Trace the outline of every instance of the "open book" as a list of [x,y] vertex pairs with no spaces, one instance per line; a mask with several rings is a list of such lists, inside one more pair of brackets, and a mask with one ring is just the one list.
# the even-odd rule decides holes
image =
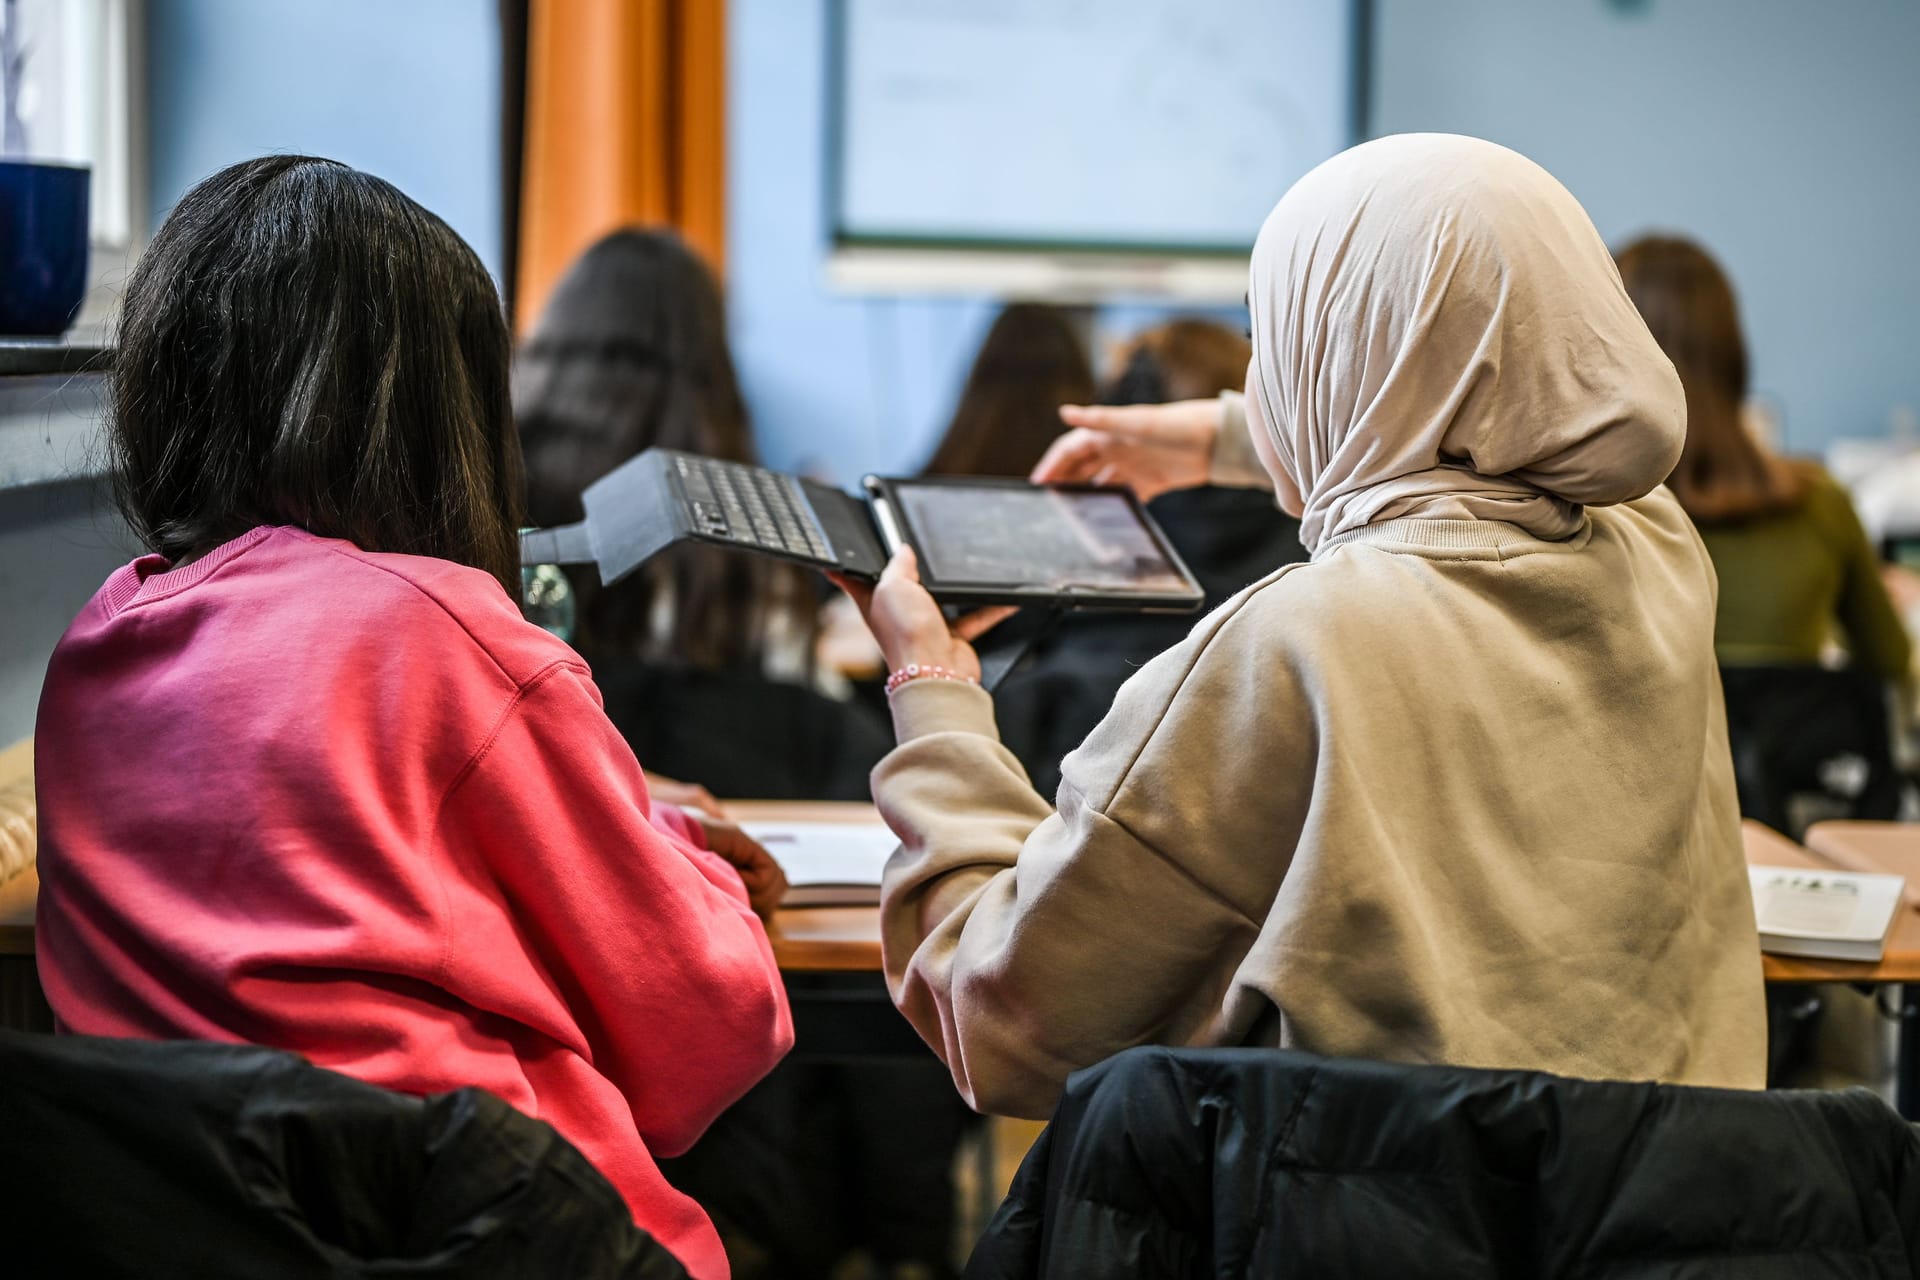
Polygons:
[[1902,905],[1903,877],[1781,867],[1751,866],[1749,870],[1762,951],[1777,954],[1872,963],[1882,959],[1886,938]]
[[793,822],[747,822],[741,828],[767,848],[785,872],[790,886],[783,906],[874,905],[880,901],[880,882],[886,863],[900,842],[886,826],[875,823],[845,824]]

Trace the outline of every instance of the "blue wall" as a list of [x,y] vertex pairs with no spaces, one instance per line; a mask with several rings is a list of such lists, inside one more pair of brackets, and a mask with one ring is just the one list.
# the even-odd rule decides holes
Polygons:
[[384,177],[448,221],[474,247],[498,279],[501,259],[498,135],[499,45],[496,6],[491,0],[161,0],[148,6],[148,92],[152,203],[156,223],[193,183],[227,164],[269,152],[307,152],[334,158]]
[[973,300],[836,296],[821,281],[828,239],[823,156],[826,48],[825,0],[732,0],[729,13],[728,290],[736,354],[764,456],[772,466],[811,469],[844,482],[865,472],[916,468],[941,430],[972,354],[993,315],[990,304]]
[[[824,164],[827,0],[732,0],[730,8],[728,293],[736,355],[763,454],[771,465],[808,471],[849,484],[867,472],[896,473],[918,469],[944,429],[975,351],[999,307],[988,298],[850,295],[831,291],[822,279],[829,240]],[[1150,306],[1103,308],[1094,319],[1095,356],[1103,343],[1172,314]],[[1237,325],[1233,311],[1213,313]]]
[[1725,264],[1739,289],[1754,359],[1755,386],[1781,416],[1788,447],[1816,453],[1838,435],[1885,435],[1895,410],[1920,406],[1920,6],[1909,0],[1853,0],[1838,6],[1795,0],[1647,0],[1625,15],[1601,0],[1486,0],[1441,6],[1428,0],[1377,0],[1373,127],[1382,132],[1434,129],[1478,134],[1520,149],[1550,169],[1581,199],[1611,244],[1653,228],[1679,231],[1703,241]]
[[[1519,148],[1552,169],[1586,205],[1611,243],[1655,227],[1696,235],[1722,257],[1740,287],[1754,352],[1756,388],[1782,418],[1788,446],[1816,452],[1837,435],[1884,435],[1895,409],[1920,405],[1920,90],[1915,91],[1920,9],[1912,0],[1851,0],[1843,12],[1804,0],[1646,0],[1625,12],[1604,0],[1376,0],[1372,126],[1377,133],[1433,128],[1479,134]],[[821,155],[825,52],[823,0],[734,0],[731,10],[730,289],[740,363],[767,457],[778,465],[816,464],[840,477],[916,465],[937,435],[992,309],[987,302],[834,296],[820,280],[826,241]],[[1102,316],[1108,332],[1153,319],[1151,310]],[[1064,69],[1062,93],[1094,69]]]
[[[1604,0],[1476,0],[1472,5],[1376,0],[1373,124],[1377,132],[1440,128],[1489,136],[1531,154],[1565,180],[1613,242],[1653,227],[1695,234],[1722,256],[1740,287],[1753,342],[1757,388],[1780,412],[1791,447],[1816,451],[1837,435],[1882,435],[1896,409],[1920,404],[1920,93],[1913,89],[1920,9],[1912,0],[1850,0],[1843,18],[1808,0],[1648,0],[1625,14]],[[916,466],[936,437],[994,306],[984,300],[837,296],[821,280],[827,238],[822,159],[826,0],[734,0],[730,10],[730,292],[739,360],[769,461],[839,476]],[[496,131],[498,46],[490,0],[167,0],[149,6],[152,185],[156,216],[196,179],[230,161],[272,150],[316,150],[384,175],[447,218],[496,270],[500,259]],[[1108,333],[1153,319],[1151,309],[1102,316]]]

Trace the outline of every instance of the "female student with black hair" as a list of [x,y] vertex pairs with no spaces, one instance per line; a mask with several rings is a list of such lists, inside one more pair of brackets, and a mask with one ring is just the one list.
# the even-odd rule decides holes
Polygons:
[[98,1035],[243,1041],[296,1050],[319,1065],[413,1094],[477,1085],[555,1125],[622,1191],[637,1221],[704,1280],[728,1274],[712,1224],[660,1176],[655,1157],[684,1150],[718,1112],[767,1072],[792,1041],[783,989],[760,920],[785,888],[768,855],[736,832],[655,803],[578,655],[518,615],[520,458],[508,397],[508,338],[497,294],[478,258],[445,224],[383,181],[327,160],[280,155],[226,168],[190,191],[157,232],[126,288],[109,432],[121,509],[151,552],[113,574],[62,639],[48,667],[36,737],[42,880],[37,936],[41,978],[63,1028]]
[[1046,477],[1198,481],[1218,446],[1223,476],[1267,475],[1313,556],[1242,591],[1124,685],[1107,717],[1066,761],[1054,805],[1039,796],[999,742],[974,653],[918,583],[909,552],[863,597],[896,679],[892,707],[899,744],[874,774],[875,799],[902,842],[883,883],[883,946],[891,991],[977,1108],[1045,1116],[1069,1073],[1137,1043],[1282,1045],[1342,1056],[1540,1069],[1578,1076],[1759,1087],[1766,1067],[1761,972],[1712,645],[1713,571],[1689,519],[1661,486],[1682,451],[1685,418],[1680,382],[1626,295],[1607,249],[1572,195],[1525,157],[1476,139],[1414,134],[1367,143],[1326,162],[1295,184],[1266,221],[1252,255],[1253,352],[1245,401],[1131,414],[1130,431],[1072,433],[1041,466]]
[[[577,600],[574,645],[591,663],[611,718],[649,767],[722,796],[764,799],[864,800],[868,773],[889,746],[883,722],[866,706],[829,697],[811,684],[821,585],[817,576],[796,566],[708,547],[673,547],[610,588],[590,569],[568,571]],[[527,469],[529,519],[542,527],[581,519],[581,492],[594,481],[649,447],[672,448],[732,462],[757,463],[749,418],[732,363],[719,284],[698,257],[670,233],[624,228],[591,245],[562,277],[515,360],[514,402]]]

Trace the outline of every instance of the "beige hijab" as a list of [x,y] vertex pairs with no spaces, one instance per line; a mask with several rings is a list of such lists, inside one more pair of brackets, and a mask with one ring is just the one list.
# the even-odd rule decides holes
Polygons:
[[1583,506],[1629,502],[1661,485],[1679,458],[1685,427],[1684,397],[1678,377],[1626,295],[1608,250],[1578,202],[1551,175],[1521,155],[1486,141],[1453,135],[1413,134],[1388,137],[1350,149],[1312,170],[1283,197],[1263,226],[1252,256],[1250,296],[1254,350],[1249,389],[1283,465],[1298,484],[1304,503],[1302,538],[1309,550],[1369,524],[1400,517],[1506,521],[1547,539],[1565,538],[1583,527]]

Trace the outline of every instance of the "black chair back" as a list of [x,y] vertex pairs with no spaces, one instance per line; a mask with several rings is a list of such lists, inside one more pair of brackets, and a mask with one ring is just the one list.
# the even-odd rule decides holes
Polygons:
[[619,1192],[553,1128],[474,1088],[424,1098],[392,1093],[310,1065],[292,1054],[245,1046],[0,1033],[0,1146],[7,1174],[0,1182],[0,1245],[9,1275],[220,1279],[228,1277],[619,1277],[625,1280],[687,1280],[682,1265],[634,1222]]
[[1858,1277],[1864,1280],[1920,1279],[1920,1133],[1868,1092],[1761,1092],[1567,1079],[1539,1073],[1392,1064],[1259,1049],[1177,1050],[1145,1046],[1071,1076],[1051,1124],[1031,1152],[967,1268],[969,1280],[1137,1280],[1142,1277],[1382,1280],[1466,1275],[1484,1280],[1538,1280]]
[[1887,686],[1870,673],[1806,666],[1722,668],[1730,739],[1742,813],[1798,840],[1811,822],[1838,818],[1888,820],[1900,815],[1903,783],[1892,754]]

